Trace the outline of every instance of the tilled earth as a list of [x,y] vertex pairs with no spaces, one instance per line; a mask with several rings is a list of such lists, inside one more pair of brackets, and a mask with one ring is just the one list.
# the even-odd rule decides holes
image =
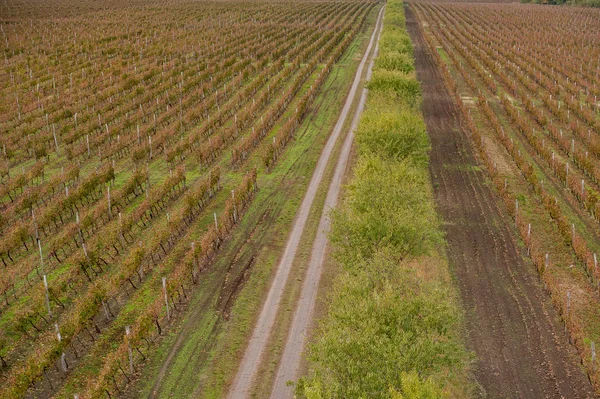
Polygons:
[[507,215],[497,194],[491,190],[471,148],[468,138],[461,127],[458,111],[444,84],[434,58],[429,52],[416,18],[410,7],[406,7],[407,27],[413,41],[417,72],[423,91],[423,111],[432,145],[430,169],[437,208],[443,218],[448,254],[466,312],[467,343],[477,356],[474,372],[480,396],[494,398],[595,398],[591,385],[579,366],[577,355],[569,343],[563,329],[557,322],[557,316],[532,267],[523,260],[523,255],[516,245]]

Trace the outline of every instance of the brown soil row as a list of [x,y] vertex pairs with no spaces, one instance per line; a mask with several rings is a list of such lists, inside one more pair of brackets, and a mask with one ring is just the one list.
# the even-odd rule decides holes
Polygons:
[[532,266],[526,262],[515,241],[515,232],[498,196],[489,186],[471,147],[469,139],[462,128],[458,110],[446,88],[433,56],[429,52],[414,14],[408,6],[406,12],[408,30],[413,40],[417,72],[423,90],[423,111],[432,144],[430,169],[437,208],[442,218],[448,247],[448,255],[466,312],[467,343],[477,356],[474,374],[481,396],[493,398],[594,398],[591,385],[577,364],[575,353],[562,329],[558,324],[556,314],[537,279]]

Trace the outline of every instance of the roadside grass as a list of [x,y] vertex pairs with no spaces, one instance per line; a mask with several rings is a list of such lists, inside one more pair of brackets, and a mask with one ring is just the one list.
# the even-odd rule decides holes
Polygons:
[[[282,353],[294,315],[295,305],[298,301],[309,262],[313,246],[328,190],[335,168],[335,162],[330,162],[327,166],[325,173],[309,215],[291,271],[285,289],[286,295],[282,300],[272,333],[256,377],[251,396],[259,398],[269,397]],[[337,79],[346,84],[336,86],[337,100],[335,106],[337,110],[341,109],[346,98],[344,94],[348,91],[356,72],[358,64],[367,44],[380,8],[376,7],[368,18],[358,40],[353,43],[349,51],[340,62],[345,68],[339,68]],[[331,160],[337,159],[343,143],[351,125],[352,118],[348,117],[345,122],[340,136],[332,154]],[[333,113],[334,118],[324,128],[328,131],[332,130],[339,112],[337,111]],[[352,116],[361,96],[356,96],[348,115]],[[319,293],[325,293],[330,287],[326,280],[319,288]],[[328,103],[324,103],[319,107],[329,107]],[[363,73],[363,80],[366,73],[366,69]]]
[[366,106],[356,133],[357,159],[341,206],[334,211],[331,238],[334,256],[343,269],[333,280],[326,315],[322,318],[309,351],[309,374],[299,381],[296,392],[299,398],[445,398],[469,397],[471,387],[468,380],[469,355],[462,343],[463,315],[443,247],[443,237],[433,201],[432,188],[427,165],[430,146],[420,108],[420,88],[412,65],[412,45],[406,33],[402,1],[392,0],[387,4],[379,56],[384,62],[376,62]]

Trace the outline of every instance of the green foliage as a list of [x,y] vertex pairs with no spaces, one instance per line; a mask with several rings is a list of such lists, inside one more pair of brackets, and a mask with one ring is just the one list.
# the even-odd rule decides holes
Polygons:
[[410,158],[422,166],[427,165],[430,144],[426,131],[426,127],[422,118],[419,114],[405,110],[400,112],[393,108],[388,108],[378,102],[372,101],[368,109],[363,113],[362,122],[356,131],[356,140],[361,150],[366,154],[377,154],[387,160],[402,160]]
[[407,74],[403,72],[394,70],[390,71],[381,69],[374,72],[372,78],[368,85],[369,90],[378,91],[384,91],[389,90],[394,92],[398,96],[402,98],[411,105],[415,105],[420,95],[420,87],[419,82],[415,79],[414,74]]
[[369,97],[356,134],[358,160],[353,169],[353,175],[347,187],[343,205],[333,213],[331,239],[336,257],[344,268],[334,281],[327,315],[322,319],[319,330],[309,352],[311,372],[297,383],[296,394],[302,398],[369,398],[424,399],[464,396],[468,389],[464,383],[467,355],[458,337],[461,324],[461,313],[455,299],[453,288],[443,276],[447,274],[444,261],[439,259],[427,263],[429,277],[424,277],[422,264],[434,254],[442,237],[437,221],[432,196],[428,170],[428,153],[430,145],[419,106],[420,88],[414,73],[411,42],[405,32],[402,1],[393,0],[388,2],[375,72],[369,84]]
[[388,70],[400,71],[406,73],[413,71],[414,69],[410,55],[396,51],[390,51],[378,57],[375,61],[375,70],[383,69]]
[[381,250],[368,260],[358,262],[354,273],[342,275],[334,285],[330,313],[321,328],[323,332],[311,353],[311,361],[316,364],[315,375],[319,385],[304,380],[300,386],[307,398],[382,398],[397,397],[416,398],[441,397],[441,392],[434,382],[423,376],[429,376],[445,368],[461,364],[462,349],[451,337],[451,332],[458,320],[456,311],[446,299],[448,292],[434,283],[423,283],[409,266],[400,260],[394,250]]
[[380,39],[379,44],[379,48],[380,52],[379,57],[389,52],[397,52],[403,54],[407,54],[412,57],[412,44],[408,35],[403,31],[394,29],[392,30],[383,32]]
[[431,380],[427,380],[423,381],[414,371],[410,373],[401,373],[402,392],[398,392],[394,388],[391,392],[392,399],[436,399],[443,395]]
[[336,245],[338,258],[350,266],[356,260],[370,257],[377,248],[392,246],[401,257],[422,255],[426,253],[439,236],[434,210],[430,199],[429,184],[426,168],[418,168],[407,162],[392,162],[369,154],[360,158],[354,170],[354,177],[347,188],[346,208],[333,214],[333,226],[331,239]]

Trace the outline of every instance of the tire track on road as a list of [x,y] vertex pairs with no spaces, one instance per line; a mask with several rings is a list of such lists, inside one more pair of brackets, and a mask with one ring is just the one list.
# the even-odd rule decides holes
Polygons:
[[[235,399],[248,397],[258,370],[274,324],[292,265],[303,234],[310,211],[337,141],[350,111],[361,82],[364,68],[371,53],[377,36],[381,26],[384,7],[379,13],[376,25],[367,48],[358,68],[352,85],[342,111],[330,137],[320,157],[297,215],[290,235],[273,281],[233,383],[229,391],[228,398]],[[324,209],[325,213],[332,196],[334,206],[337,199],[342,177],[348,158],[353,136],[351,131],[345,141],[327,197]],[[321,272],[322,260],[322,255],[317,255],[316,259],[311,256],[311,262],[316,261],[316,269],[312,271],[313,278],[303,286],[301,297],[299,301],[310,301],[311,295],[315,296]],[[322,216],[316,240],[313,246],[313,256],[316,251],[324,254],[327,240],[322,223]],[[308,323],[314,307],[314,298],[311,309],[299,307],[298,323]],[[300,353],[295,353],[297,366],[289,367],[284,367],[286,377],[290,372],[295,374],[299,367]],[[353,125],[358,120],[359,108],[365,103],[363,98],[354,116]],[[303,348],[305,338],[304,330],[298,329]],[[338,171],[341,162],[343,166],[342,175],[338,176]],[[372,58],[367,71],[371,72],[372,64]],[[309,270],[306,277],[308,281],[311,274]],[[291,396],[291,388],[287,394],[281,394]],[[296,324],[296,315],[292,326]],[[298,344],[296,342],[292,345],[296,348]],[[332,187],[336,193],[331,193]],[[313,292],[305,292],[305,285],[307,290]],[[277,396],[278,399],[286,396]],[[329,223],[327,218],[326,227]]]

